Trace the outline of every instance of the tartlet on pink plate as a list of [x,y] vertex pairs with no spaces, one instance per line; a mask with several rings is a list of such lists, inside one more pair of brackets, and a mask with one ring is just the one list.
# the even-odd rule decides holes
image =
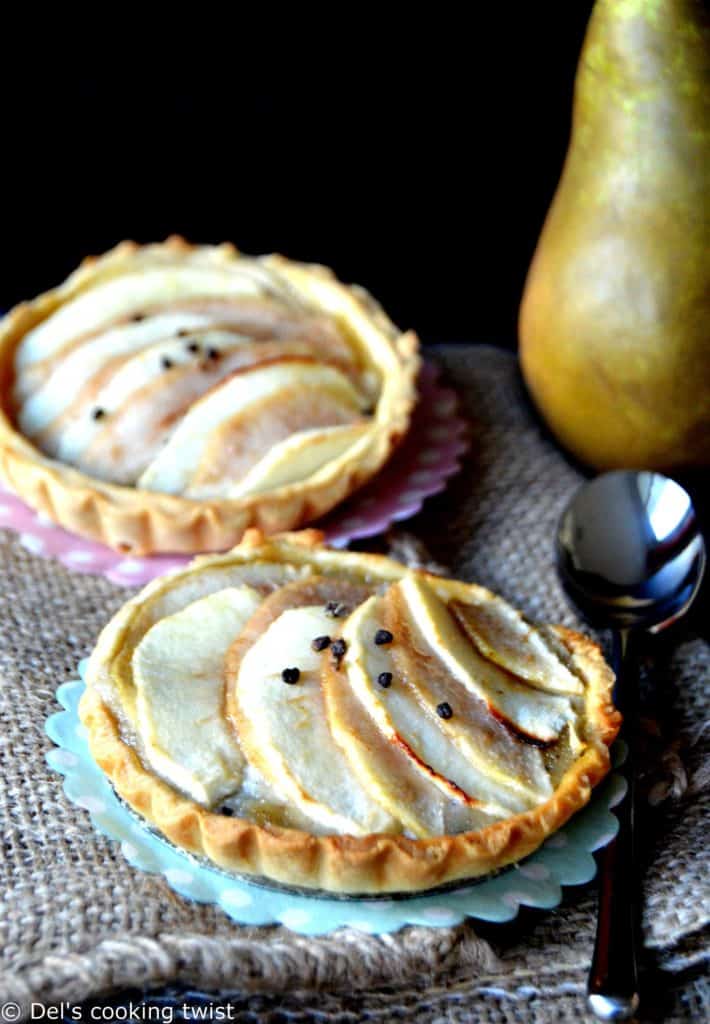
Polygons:
[[141,246],[127,241],[101,257],[87,260],[63,285],[13,309],[0,323],[0,475],[7,486],[38,511],[74,533],[133,555],[223,550],[238,542],[249,526],[270,534],[311,522],[340,504],[382,467],[407,431],[416,397],[416,379],[420,364],[416,334],[399,332],[372,297],[360,287],[342,285],[327,268],[294,262],[280,256],[244,257],[232,245],[194,246],[175,236],[163,243]]

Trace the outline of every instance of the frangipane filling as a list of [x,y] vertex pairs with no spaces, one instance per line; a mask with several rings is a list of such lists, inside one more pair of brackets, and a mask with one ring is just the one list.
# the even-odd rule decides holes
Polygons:
[[101,697],[118,719],[123,736],[155,774],[205,808],[261,824],[294,827],[317,835],[389,833],[421,838],[479,829],[544,803],[585,747],[585,681],[560,642],[530,625],[502,600],[460,587],[455,598],[433,578],[413,572],[390,581],[329,569],[326,564],[218,563],[187,574],[143,604],[99,688]]

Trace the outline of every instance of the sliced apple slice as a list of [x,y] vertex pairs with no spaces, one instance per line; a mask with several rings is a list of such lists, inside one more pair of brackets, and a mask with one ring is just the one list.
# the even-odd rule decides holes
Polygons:
[[[466,804],[492,818],[500,817],[529,808],[540,798],[540,790],[527,782],[526,765],[524,759],[519,769],[522,779],[514,774],[519,760],[505,769],[490,764],[490,751],[483,745],[473,758],[469,749],[461,751],[441,720],[422,704],[409,678],[398,672],[388,647],[375,645],[373,637],[382,626],[385,609],[383,598],[373,597],[355,610],[342,629],[347,648],[342,664],[353,692],[366,709],[384,737],[405,752],[412,766],[452,801]],[[383,688],[377,681],[383,672],[392,673],[392,684]],[[475,747],[478,738],[474,729],[470,746]],[[541,758],[538,751],[532,751],[531,757]],[[347,743],[344,727],[340,737]]]
[[361,785],[340,748],[335,742],[328,726],[320,677],[321,655],[311,647],[314,637],[327,635],[335,622],[322,605],[288,609],[278,616],[245,652],[238,639],[236,656],[230,651],[227,666],[227,683],[231,696],[229,703],[245,755],[277,792],[290,800],[321,828],[354,835],[401,830],[399,823],[379,805]]
[[486,705],[492,716],[516,730],[523,738],[542,744],[554,743],[567,725],[571,730],[576,717],[568,697],[548,695],[518,681],[507,672],[483,657],[469,641],[436,593],[420,576],[411,573],[391,589],[389,597],[390,607],[398,610],[400,622],[410,629],[410,643],[426,654],[439,660],[454,679],[468,692]]
[[413,764],[410,752],[382,732],[352,688],[348,676],[335,665],[331,655],[322,655],[321,676],[329,724],[333,737],[346,755],[352,769],[365,789],[395,818],[401,822],[408,833],[417,838],[478,829],[490,823],[494,818],[458,793],[455,799],[435,784],[427,774]]
[[133,677],[136,687],[137,728],[145,757],[162,777],[204,806],[210,806],[239,788],[245,764],[244,758],[224,712],[224,659],[232,642],[262,600],[259,592],[248,586],[224,589],[191,603],[181,611],[161,620],[149,630],[132,655]]
[[312,426],[338,425],[358,418],[362,397],[344,375],[334,368],[308,359],[284,358],[269,364],[238,371],[193,405],[172,435],[169,441],[139,480],[139,486],[146,489],[198,498],[221,495],[227,492],[273,444],[297,430]]
[[[353,375],[361,375],[361,355],[332,318],[295,307],[272,298],[238,296],[231,298],[197,298],[148,305],[133,317],[119,317],[108,323],[101,319],[99,325],[68,340],[50,356],[22,368],[17,376],[14,392],[17,405],[38,392],[64,361],[71,360],[54,395],[54,400],[74,393],[77,382],[89,377],[103,365],[103,360],[121,352],[126,344],[141,347],[144,337],[149,342],[181,332],[208,328],[225,329],[260,341],[277,340],[287,343],[307,343],[308,351],[335,365],[348,368]],[[49,419],[58,413],[47,413]]]
[[228,492],[228,497],[233,498],[270,491],[296,481],[306,480],[312,476],[323,466],[338,458],[352,447],[367,433],[368,423],[354,423],[341,426],[316,428],[299,431],[277,444],[248,471],[241,481]]
[[536,688],[553,693],[581,695],[584,691],[583,682],[564,662],[560,644],[524,619],[520,613],[501,599],[493,598],[483,603],[466,603],[456,600],[449,602],[448,609],[481,654],[485,657]]

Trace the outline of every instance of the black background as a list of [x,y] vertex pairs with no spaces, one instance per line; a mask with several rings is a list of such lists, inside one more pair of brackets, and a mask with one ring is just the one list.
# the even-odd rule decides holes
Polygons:
[[428,10],[414,25],[411,10],[390,35],[365,8],[330,7],[307,23],[300,10],[286,22],[275,6],[258,26],[241,20],[217,23],[217,7],[206,7],[197,26],[185,25],[181,44],[145,34],[141,21],[130,21],[128,36],[113,40],[115,25],[101,22],[81,28],[90,35],[71,53],[45,32],[47,51],[29,65],[19,40],[4,38],[8,53],[19,47],[20,70],[6,71],[3,93],[4,159],[3,273],[0,277],[0,308],[59,282],[85,254],[101,252],[126,236],[147,242],[178,232],[195,241],[233,240],[245,252],[280,251],[292,257],[329,263],[343,279],[368,286],[402,328],[415,327],[425,342],[460,340],[515,345],[517,309],[527,267],[560,172],[568,138],[574,73],[591,2],[502,5],[485,14],[475,5]]

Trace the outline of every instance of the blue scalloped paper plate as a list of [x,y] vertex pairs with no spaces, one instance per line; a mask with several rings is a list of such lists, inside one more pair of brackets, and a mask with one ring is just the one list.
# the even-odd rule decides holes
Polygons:
[[65,776],[63,789],[70,801],[87,810],[97,830],[120,843],[122,854],[135,869],[162,874],[172,889],[186,899],[218,905],[231,919],[241,924],[260,925],[280,923],[301,934],[315,936],[347,925],[373,934],[392,932],[406,925],[453,926],[469,916],[491,922],[508,922],[516,916],[520,905],[550,910],[561,902],[561,886],[583,884],[593,879],[596,868],[592,854],[615,836],[619,824],[610,809],[622,799],[627,785],[620,775],[611,775],[595,794],[591,803],[526,860],[469,886],[412,897],[361,899],[340,899],[294,893],[236,878],[179,850],[139,820],[117,796],[91,756],[78,713],[86,661],[78,667],[81,678],[58,687],[57,698],[65,710],[49,717],[45,731],[58,748],[47,752],[48,765]]

